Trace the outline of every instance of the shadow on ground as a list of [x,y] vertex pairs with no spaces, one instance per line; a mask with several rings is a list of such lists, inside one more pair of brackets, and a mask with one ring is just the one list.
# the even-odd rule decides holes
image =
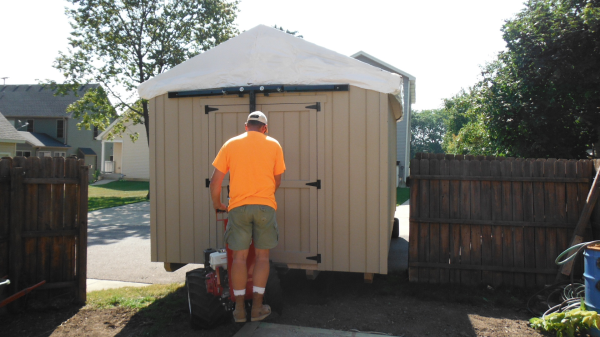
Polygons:
[[[302,270],[291,270],[281,276],[285,308],[282,315],[273,314],[265,321],[271,323],[346,331],[376,332],[406,337],[419,336],[543,336],[526,326],[529,314],[525,313],[525,301],[532,291],[501,289],[490,290],[484,287],[474,288],[428,284],[409,284],[405,275],[376,275],[373,284],[365,284],[361,273],[322,272],[314,282],[307,280]],[[121,308],[91,311],[74,309],[64,310],[59,314],[50,314],[51,318],[45,318],[48,312],[28,314],[14,318],[1,318],[0,325],[7,324],[11,333],[6,336],[73,336],[78,335],[101,336],[175,336],[179,337],[196,336],[216,337],[234,336],[243,325],[227,323],[210,330],[192,330],[189,325],[186,290],[182,286],[179,290],[143,309],[137,310]],[[42,327],[35,333],[28,333],[38,324]]]
[[148,202],[144,202],[90,212],[88,216],[88,246],[112,244],[128,238],[137,238],[146,240],[150,240],[150,215]]

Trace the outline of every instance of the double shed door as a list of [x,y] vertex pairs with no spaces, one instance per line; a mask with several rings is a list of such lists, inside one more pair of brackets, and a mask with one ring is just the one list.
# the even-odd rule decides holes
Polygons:
[[[276,211],[279,234],[279,245],[271,253],[270,258],[275,262],[301,264],[316,264],[318,233],[318,200],[316,183],[318,179],[317,174],[317,110],[307,104],[264,104],[255,107],[266,115],[268,120],[268,135],[276,139],[282,145],[286,167],[280,186],[275,195],[278,207]],[[222,145],[229,139],[245,132],[244,127],[249,111],[249,105],[225,105],[219,106],[211,105],[209,116],[209,173],[213,171],[212,163]],[[210,212],[209,218],[211,247],[224,247],[223,238],[224,230],[222,224],[216,222],[215,213]],[[222,202],[227,203],[227,187],[229,183],[229,172],[223,181]]]

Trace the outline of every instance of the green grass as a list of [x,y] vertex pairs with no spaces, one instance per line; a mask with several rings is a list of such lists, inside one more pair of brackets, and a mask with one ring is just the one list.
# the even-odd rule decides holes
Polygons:
[[88,201],[88,210],[91,211],[134,203],[143,201],[147,201],[146,197],[149,189],[149,182],[127,181],[116,181],[103,185],[93,186],[89,186]]
[[396,193],[396,204],[397,206],[402,204],[408,200],[410,195],[410,188],[402,188],[398,187]]
[[126,308],[137,311],[134,316],[140,316],[138,321],[144,322],[148,326],[141,331],[137,331],[138,335],[153,336],[161,336],[168,335],[169,327],[172,324],[173,316],[187,306],[187,301],[186,292],[184,284],[176,283],[171,284],[156,284],[143,287],[129,287],[96,291],[91,292],[87,294],[87,301],[84,309],[93,310],[103,309]]
[[147,307],[151,305],[158,300],[166,298],[169,295],[174,293],[179,289],[183,287],[183,284],[174,283],[172,284],[155,284],[143,287],[128,287],[96,291],[92,291],[87,294],[86,309],[107,309],[119,307],[124,307],[134,309],[139,309]]

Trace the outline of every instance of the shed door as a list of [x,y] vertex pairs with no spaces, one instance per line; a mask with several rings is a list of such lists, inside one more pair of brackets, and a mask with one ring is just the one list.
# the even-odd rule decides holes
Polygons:
[[[211,165],[222,146],[227,140],[245,132],[245,125],[249,112],[249,105],[219,105],[221,106],[210,105],[211,110],[208,114],[209,124],[209,158],[208,162],[209,168],[208,172],[211,176],[215,168]],[[224,231],[222,222],[216,223],[216,217],[210,196],[210,189],[206,188],[210,205],[209,219],[210,233],[210,247],[225,248],[223,239]],[[223,203],[228,204],[227,198],[228,194],[227,188],[229,185],[229,173],[227,173],[222,184],[221,198]]]
[[[280,187],[276,192],[277,208],[277,219],[279,230],[279,245],[271,251],[271,261],[285,263],[317,264],[316,260],[306,258],[317,257],[317,187],[306,184],[317,182],[317,125],[316,110],[307,108],[305,104],[269,104],[256,106],[268,117],[268,135],[278,140],[283,149],[286,166],[286,171],[283,175]],[[209,172],[213,172],[212,162],[223,144],[229,139],[245,132],[244,125],[247,120],[249,105],[215,106],[211,105],[212,110],[209,114]],[[215,214],[211,210],[209,222],[210,226],[210,246],[224,248],[222,223],[216,224]],[[226,203],[229,174],[223,180],[222,201]]]
[[286,170],[282,177],[282,182],[276,193],[277,207],[277,220],[279,228],[279,245],[271,251],[270,257],[274,262],[308,264],[317,264],[316,260],[306,259],[316,256],[318,252],[317,241],[318,218],[317,207],[317,187],[306,185],[317,181],[317,125],[316,110],[306,108],[307,104],[276,104],[272,105],[264,105],[260,107],[268,119],[268,135],[279,141],[283,149],[286,166]]

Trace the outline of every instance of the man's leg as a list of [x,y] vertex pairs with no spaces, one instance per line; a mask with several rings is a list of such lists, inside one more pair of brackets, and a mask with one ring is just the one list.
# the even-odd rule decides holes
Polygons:
[[233,260],[231,273],[232,283],[234,290],[245,290],[247,282],[247,258],[249,250],[245,248],[245,250],[232,251],[233,253]]
[[[236,306],[233,314],[235,322],[246,322],[246,312],[244,306],[246,285],[247,283],[247,262],[246,264],[249,249],[233,251],[233,260],[231,274],[233,288],[236,304]],[[236,292],[240,292],[240,294],[236,294]]]
[[265,288],[269,275],[270,266],[269,259],[269,249],[255,249],[256,254],[256,258],[253,275],[253,285],[258,287]]

